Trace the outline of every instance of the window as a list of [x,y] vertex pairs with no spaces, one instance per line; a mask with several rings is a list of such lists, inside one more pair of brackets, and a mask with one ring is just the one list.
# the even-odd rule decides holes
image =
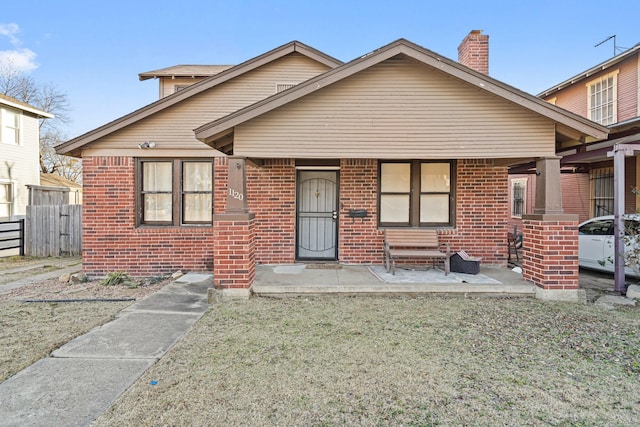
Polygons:
[[12,211],[13,191],[11,183],[4,182],[0,182],[0,219],[10,219],[12,215]]
[[211,224],[212,220],[213,185],[213,171],[212,160],[139,160],[139,223],[147,225],[196,225]]
[[613,168],[601,168],[592,170],[590,173],[592,212],[593,217],[608,215],[613,214],[614,208],[614,173]]
[[379,222],[381,226],[423,226],[452,225],[453,212],[454,208],[452,174],[454,163],[447,161],[409,161],[405,162],[380,162],[379,203]]
[[587,83],[588,93],[588,118],[602,125],[609,125],[617,122],[617,77],[618,71],[613,72]]
[[21,142],[20,128],[21,120],[21,114],[19,110],[17,110],[6,108],[0,108],[0,142],[10,144],[19,145]]
[[526,203],[526,190],[527,178],[521,178],[517,179],[513,179],[511,182],[512,196],[511,216],[514,218],[521,218],[524,213],[525,215]]

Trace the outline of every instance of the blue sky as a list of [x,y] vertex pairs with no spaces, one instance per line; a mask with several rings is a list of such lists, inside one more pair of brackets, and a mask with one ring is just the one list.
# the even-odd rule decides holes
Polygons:
[[490,36],[490,75],[520,89],[535,94],[613,56],[613,39],[596,48],[595,44],[615,34],[618,47],[630,48],[640,41],[637,19],[640,14],[640,0],[616,1],[613,9],[600,1],[589,0],[483,1],[375,1],[250,1],[246,0],[216,1],[113,0],[101,2],[69,0],[36,0],[29,2],[9,2],[3,4],[0,19],[0,62],[9,56],[38,82],[51,82],[68,95],[72,122],[66,128],[67,137],[75,137],[154,101],[158,96],[157,80],[138,81],[138,73],[178,64],[237,64],[293,40],[298,40],[346,62],[400,38],[404,38],[457,61],[457,45],[471,29],[481,29]]

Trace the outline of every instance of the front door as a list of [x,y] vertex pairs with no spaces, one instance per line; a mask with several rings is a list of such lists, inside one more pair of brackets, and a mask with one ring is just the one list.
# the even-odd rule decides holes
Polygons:
[[337,204],[338,196],[337,191],[338,171],[316,171],[300,170],[298,174],[297,199],[297,258],[303,260],[337,260]]

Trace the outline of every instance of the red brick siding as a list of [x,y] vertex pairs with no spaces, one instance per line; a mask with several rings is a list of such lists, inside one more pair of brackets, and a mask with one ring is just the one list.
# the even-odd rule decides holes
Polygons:
[[291,159],[266,160],[263,166],[259,168],[247,166],[247,194],[249,211],[256,214],[255,236],[256,252],[256,261],[265,264],[291,263],[295,262],[295,212],[296,178],[295,162]]
[[[85,157],[83,161],[85,193],[83,242],[84,270],[91,275],[103,275],[112,271],[126,271],[135,276],[167,274],[179,269],[195,271],[211,271],[214,261],[214,252],[228,250],[234,236],[238,244],[245,245],[248,238],[253,243],[254,253],[248,247],[234,248],[259,263],[291,263],[295,261],[295,208],[296,178],[295,161],[287,159],[266,160],[262,168],[247,166],[247,198],[249,211],[255,214],[255,222],[248,224],[224,224],[224,229],[216,230],[217,224],[212,227],[135,227],[134,159],[122,157]],[[483,257],[483,263],[504,265],[506,261],[506,242],[508,203],[507,172],[505,167],[497,167],[489,160],[460,160],[457,165],[457,215],[455,228],[440,230],[442,242],[450,242],[452,251],[463,249],[472,255]],[[339,254],[340,261],[347,263],[382,263],[382,233],[377,226],[377,160],[354,159],[341,161],[340,182]],[[226,203],[227,159],[217,158],[214,167],[215,184],[214,195],[216,213],[223,213]],[[218,278],[220,286],[233,286],[239,277],[223,271],[231,269],[231,264],[219,264]],[[348,217],[349,209],[367,209],[369,216],[365,219]],[[246,266],[235,267],[240,272],[251,280],[253,276]]]
[[133,276],[147,276],[166,275],[180,269],[188,271],[211,271],[213,264],[213,232],[211,227],[168,227],[164,228],[150,227],[135,228],[135,214],[134,159],[129,157],[83,157],[83,271],[90,276],[102,276],[115,271],[124,271]]
[[508,176],[506,167],[495,166],[492,160],[474,159],[458,160],[457,186],[456,227],[452,230],[442,230],[441,241],[449,242],[452,251],[465,250],[469,255],[482,257],[482,264],[499,265],[506,265],[507,249],[507,216],[509,211],[508,188]]
[[458,59],[460,63],[466,66],[484,74],[489,74],[489,36],[481,34],[481,30],[472,30],[465,38],[458,47]]
[[556,222],[546,222],[534,220],[524,220],[523,278],[544,289],[555,290],[578,289],[578,234],[576,221]]
[[239,220],[216,219],[214,221],[214,235],[215,249],[213,253],[214,257],[214,283],[217,288],[249,288],[255,279],[255,267],[256,263],[255,250],[255,219]]
[[[340,175],[339,246],[338,250],[340,262],[356,264],[365,263],[381,263],[383,256],[383,233],[377,229],[377,198],[378,164],[377,160],[349,159],[342,159]],[[350,209],[366,209],[369,217],[363,218],[350,218],[349,213]]]

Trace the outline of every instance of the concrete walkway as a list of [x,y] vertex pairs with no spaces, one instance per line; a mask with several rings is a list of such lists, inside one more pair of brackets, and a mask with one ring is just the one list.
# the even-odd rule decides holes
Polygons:
[[150,367],[171,348],[208,309],[207,290],[212,284],[212,275],[189,273],[178,280],[123,310],[115,320],[71,341],[52,353],[50,357],[41,360],[0,384],[0,426],[87,426],[104,411]]

